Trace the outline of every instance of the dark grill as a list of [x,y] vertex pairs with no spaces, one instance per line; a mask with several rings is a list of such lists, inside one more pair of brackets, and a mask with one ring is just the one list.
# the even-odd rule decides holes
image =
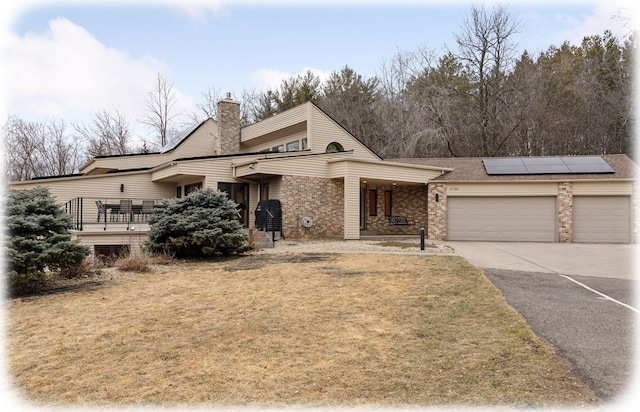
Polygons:
[[258,229],[269,232],[282,232],[282,217],[280,201],[276,199],[270,199],[268,200],[263,200],[259,201],[255,211],[255,225]]

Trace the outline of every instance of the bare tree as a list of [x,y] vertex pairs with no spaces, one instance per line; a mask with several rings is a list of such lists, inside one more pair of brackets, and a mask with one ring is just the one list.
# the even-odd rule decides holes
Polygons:
[[47,122],[29,122],[14,116],[9,118],[2,130],[5,136],[6,154],[6,172],[9,179],[15,181],[26,180],[36,177],[71,174],[75,171],[83,159],[79,158],[79,141],[68,136],[66,125],[62,120],[51,119]]
[[74,125],[76,132],[83,138],[86,143],[86,152],[89,157],[112,155],[118,155],[130,153],[130,147],[131,133],[128,122],[122,114],[116,110],[112,113],[104,109],[102,111],[93,113],[90,124],[80,123]]
[[474,108],[470,121],[476,125],[476,148],[474,152],[466,155],[485,156],[494,156],[502,154],[501,150],[506,141],[513,135],[517,125],[508,124],[504,123],[505,113],[509,108],[504,102],[504,95],[509,92],[505,88],[505,82],[508,71],[514,60],[515,46],[511,41],[513,35],[519,31],[519,23],[506,7],[493,8],[488,15],[484,8],[472,6],[470,18],[466,20],[461,33],[456,36],[456,40],[458,47],[457,57],[465,64],[472,76],[476,87],[470,92],[475,101]]
[[198,124],[209,118],[213,119],[217,119],[217,104],[221,99],[222,94],[219,89],[209,87],[202,95],[203,100],[196,105],[196,110],[189,115],[193,124]]
[[76,139],[74,139],[67,134],[67,127],[64,121],[52,119],[46,125],[46,132],[44,136],[41,155],[43,164],[43,174],[52,176],[61,175],[72,173],[78,167],[82,160],[79,154],[80,142]]
[[243,89],[241,97],[240,116],[241,126],[243,127],[251,124],[257,121],[254,115],[257,111],[257,105],[260,98],[260,94],[254,89],[253,90],[249,90]]
[[172,133],[171,122],[178,114],[174,112],[174,108],[176,101],[176,95],[173,86],[173,82],[167,79],[164,75],[159,73],[156,78],[156,82],[153,89],[148,92],[148,99],[146,107],[146,114],[141,122],[150,126],[157,132],[160,146],[162,147],[166,145]]
[[381,125],[383,136],[377,146],[380,154],[384,157],[412,157],[429,156],[441,151],[435,147],[441,145],[442,140],[438,125],[433,123],[425,111],[425,101],[416,87],[416,80],[429,71],[435,58],[433,51],[427,48],[420,48],[413,52],[398,52],[393,59],[385,61],[378,77],[380,81],[379,86],[380,96],[376,103],[376,111]]
[[37,123],[30,123],[16,117],[10,117],[4,126],[3,131],[6,148],[5,154],[6,158],[7,175],[10,181],[18,181],[31,179],[39,174],[41,169],[39,156],[39,141],[38,137],[41,133],[41,125]]

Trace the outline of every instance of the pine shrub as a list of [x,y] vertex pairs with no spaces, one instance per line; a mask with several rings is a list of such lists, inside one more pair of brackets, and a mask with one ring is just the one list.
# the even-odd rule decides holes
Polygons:
[[252,249],[247,243],[248,238],[237,218],[238,214],[237,204],[227,198],[226,193],[210,189],[203,189],[191,193],[183,198],[165,201],[162,208],[157,208],[150,217],[149,240],[146,246],[152,254],[170,254],[178,258],[185,257],[200,257],[225,256],[242,253]]
[[7,200],[7,222],[9,238],[6,243],[8,271],[7,276],[9,293],[13,295],[33,292],[39,290],[44,284],[47,272],[57,272],[73,270],[81,265],[83,261],[90,253],[89,248],[72,239],[69,231],[72,226],[71,217],[58,205],[45,187],[36,187],[26,191],[10,191]]

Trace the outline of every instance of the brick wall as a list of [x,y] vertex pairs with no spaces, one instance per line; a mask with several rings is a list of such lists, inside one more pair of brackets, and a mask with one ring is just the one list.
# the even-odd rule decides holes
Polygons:
[[[428,217],[427,238],[434,240],[446,240],[447,236],[447,188],[446,183],[429,183],[428,188],[428,202],[429,206],[428,211]],[[436,202],[436,194],[438,198]]]
[[[382,234],[419,234],[420,228],[427,226],[427,188],[425,184],[420,186],[411,186],[379,187],[376,191],[376,209],[377,213],[374,217],[369,215],[369,192],[367,191],[365,212],[367,217],[366,229]],[[397,216],[402,216],[407,217],[414,221],[415,225],[396,225],[389,223],[389,218],[385,214],[385,191],[391,191],[392,197],[392,202],[391,214]],[[370,186],[369,190],[374,188]]]
[[562,243],[571,243],[573,240],[573,187],[572,182],[561,182],[558,186],[558,195],[557,199],[558,215],[558,232],[559,234],[558,241]]
[[[282,209],[283,235],[290,238],[313,237],[343,236],[344,232],[344,183],[342,179],[328,179],[297,176],[282,176],[280,199]],[[313,225],[309,228],[304,228],[301,224],[301,217],[312,217]]]

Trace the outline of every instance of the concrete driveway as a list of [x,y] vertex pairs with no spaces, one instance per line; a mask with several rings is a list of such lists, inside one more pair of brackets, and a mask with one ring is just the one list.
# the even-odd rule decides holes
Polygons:
[[517,243],[483,242],[446,242],[460,255],[476,266],[481,267],[490,281],[502,292],[509,304],[525,318],[534,332],[556,346],[559,354],[571,362],[575,374],[583,379],[605,401],[629,402],[628,396],[639,391],[640,382],[633,368],[637,354],[634,341],[638,309],[634,296],[638,280],[635,257],[640,248],[636,245]]
[[636,255],[640,252],[640,245],[634,244],[574,244],[552,243],[508,242],[444,242],[475,266],[485,268],[544,273],[613,278],[620,279],[638,279],[638,272],[635,266]]

